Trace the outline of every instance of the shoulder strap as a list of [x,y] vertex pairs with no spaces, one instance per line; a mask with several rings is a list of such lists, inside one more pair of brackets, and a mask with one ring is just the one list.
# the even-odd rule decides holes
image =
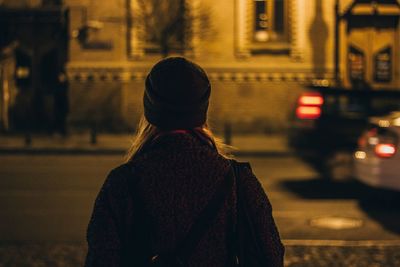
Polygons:
[[[206,206],[200,213],[197,220],[193,224],[185,238],[179,243],[175,251],[174,256],[181,262],[186,262],[191,254],[195,249],[200,240],[206,231],[208,230],[212,223],[216,218],[229,193],[232,189],[234,180],[232,165],[230,170],[222,181],[218,186],[214,194]],[[138,181],[137,177],[134,177],[130,164],[125,164],[122,169],[122,172],[127,176],[128,184],[134,203],[134,208],[141,213],[144,212],[139,198],[137,196],[137,192],[134,192]],[[150,245],[146,239],[142,239],[146,244],[142,244],[145,250],[149,251]],[[160,255],[154,255],[153,258],[156,258]]]
[[209,202],[200,214],[198,218],[194,223],[185,238],[178,246],[176,252],[177,257],[183,260],[187,260],[190,255],[195,249],[201,238],[211,225],[216,218],[229,192],[231,192],[233,184],[232,167],[231,169],[217,188],[216,191]]
[[245,166],[251,170],[250,163],[240,163],[232,160],[232,164],[233,172],[235,176],[236,185],[237,207],[236,205],[237,213],[237,223],[234,231],[236,243],[237,263],[238,266],[269,266],[261,248],[260,239],[255,229],[252,217],[249,213],[248,207],[246,204],[246,198],[243,186],[243,182],[239,173],[240,169]]
[[[137,189],[140,178],[135,175],[135,171],[132,163],[126,163],[121,166],[121,175],[125,176],[127,180],[127,184],[130,194],[132,201],[132,206],[135,213],[137,215],[134,219],[133,225],[131,225],[132,229],[132,236],[129,237],[140,242],[132,242],[131,246],[127,248],[127,257],[129,258],[127,262],[131,263],[125,265],[129,266],[137,265],[140,266],[147,266],[147,265],[152,254],[152,250],[150,240],[152,229],[151,230],[152,221],[148,213],[144,209],[144,205]],[[132,258],[132,255],[139,256],[138,258]]]

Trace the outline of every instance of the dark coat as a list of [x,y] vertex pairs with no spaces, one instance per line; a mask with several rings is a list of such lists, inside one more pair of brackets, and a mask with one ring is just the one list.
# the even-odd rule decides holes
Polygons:
[[[229,160],[221,156],[211,147],[190,134],[172,134],[160,137],[148,148],[129,164],[132,169],[132,175],[126,175],[121,170],[123,166],[118,167],[110,172],[96,199],[92,216],[87,230],[88,251],[85,267],[94,267],[141,266],[132,262],[139,262],[138,258],[143,257],[143,241],[138,239],[137,232],[144,232],[150,228],[148,238],[154,253],[173,251],[179,242],[183,239],[198,215],[212,196],[217,186],[229,171]],[[263,248],[273,267],[283,266],[284,247],[281,242],[272,214],[272,207],[260,183],[249,168],[242,168],[239,174],[247,202],[258,233],[262,241]],[[202,238],[189,260],[190,266],[216,267],[221,266],[226,266],[228,256],[227,242],[229,225],[233,204],[236,200],[236,195],[232,189],[232,193],[225,203],[212,226]],[[136,179],[135,194],[141,199],[142,207],[151,219],[152,223],[140,223],[142,216],[133,207],[131,179]]]

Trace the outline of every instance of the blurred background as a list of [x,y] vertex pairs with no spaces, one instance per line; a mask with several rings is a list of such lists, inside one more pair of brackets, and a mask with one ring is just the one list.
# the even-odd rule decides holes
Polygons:
[[286,266],[400,266],[400,92],[400,3],[396,0],[242,0],[222,1],[200,0],[63,0],[0,0],[0,266],[82,266],[86,251],[85,232],[96,195],[109,170],[124,162],[124,156],[134,135],[135,127],[141,115],[144,80],[152,65],[167,56],[184,56],[198,63],[207,71],[212,85],[209,124],[219,137],[236,148],[235,155],[239,160],[250,161],[273,205],[275,218],[286,248]]

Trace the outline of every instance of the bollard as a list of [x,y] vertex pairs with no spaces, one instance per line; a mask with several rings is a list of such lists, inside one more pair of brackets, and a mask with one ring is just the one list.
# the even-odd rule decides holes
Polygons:
[[90,143],[93,145],[97,144],[97,130],[95,125],[92,125],[90,133]]
[[25,146],[31,146],[32,144],[32,138],[30,132],[26,132],[24,136],[24,142]]
[[230,122],[226,122],[224,125],[224,140],[225,144],[230,145],[232,145],[232,130]]

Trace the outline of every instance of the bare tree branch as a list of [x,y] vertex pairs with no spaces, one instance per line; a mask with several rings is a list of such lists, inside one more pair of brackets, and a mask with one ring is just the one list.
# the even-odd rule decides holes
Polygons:
[[189,41],[193,34],[192,24],[194,20],[198,20],[198,24],[201,30],[197,33],[199,38],[204,39],[211,37],[213,32],[210,16],[210,9],[203,6],[196,10],[189,10],[187,6],[186,0],[136,0],[138,8],[134,13],[134,18],[135,22],[140,24],[144,30],[144,38],[148,44],[155,45],[163,56],[167,56],[172,50],[183,51],[191,48]]

